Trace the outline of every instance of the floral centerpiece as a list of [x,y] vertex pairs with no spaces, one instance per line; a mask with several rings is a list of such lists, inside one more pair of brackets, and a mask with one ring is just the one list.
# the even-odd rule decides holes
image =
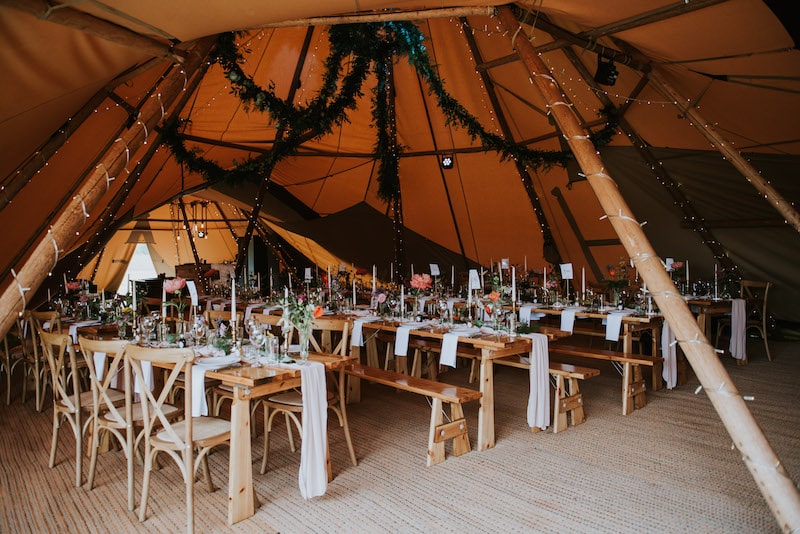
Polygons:
[[631,283],[629,278],[630,270],[630,262],[623,257],[621,257],[617,265],[609,264],[607,267],[607,278],[604,279],[603,282],[610,294],[611,303],[615,306],[621,304],[621,296],[624,291],[629,288]]
[[410,283],[411,288],[410,293],[414,298],[414,308],[413,312],[415,317],[420,314],[419,303],[419,297],[432,287],[432,279],[430,275],[426,273],[421,274],[415,274],[411,276]]
[[324,311],[322,307],[315,302],[315,300],[304,294],[297,295],[293,294],[288,294],[281,302],[283,313],[281,318],[278,324],[281,325],[285,336],[290,332],[292,328],[297,329],[300,346],[300,355],[302,360],[307,360],[309,352],[308,345],[314,320],[322,316]]
[[178,301],[171,300],[165,303],[168,306],[175,307],[179,318],[183,318],[183,314],[185,309],[186,304],[183,299],[182,291],[186,286],[186,280],[180,277],[164,280],[164,291],[177,297]]

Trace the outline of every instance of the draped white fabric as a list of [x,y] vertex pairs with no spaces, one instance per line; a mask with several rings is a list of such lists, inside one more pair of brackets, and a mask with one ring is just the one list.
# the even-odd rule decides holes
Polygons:
[[662,371],[662,377],[668,390],[674,388],[677,383],[677,348],[674,334],[665,320],[663,323],[661,337],[661,346],[662,356],[664,360]]
[[325,368],[323,364],[309,361],[299,366],[302,380],[301,389],[303,404],[301,458],[298,479],[301,494],[304,499],[308,499],[324,495],[327,488],[326,453],[327,435],[327,407],[325,373]]
[[565,331],[572,333],[575,319],[576,309],[563,309],[561,315],[561,321],[560,330]]
[[531,334],[524,334],[524,337],[530,337],[532,344],[530,355],[530,390],[527,411],[527,423],[532,428],[537,427],[544,430],[550,425],[551,421],[549,378],[549,352],[548,337],[543,334],[535,333]]
[[740,360],[746,359],[746,300],[738,298],[732,300],[731,323],[731,336],[729,349],[733,358]]
[[605,339],[611,341],[618,341],[619,339],[620,332],[622,321],[624,314],[622,313],[613,313],[609,313],[606,319],[606,330]]

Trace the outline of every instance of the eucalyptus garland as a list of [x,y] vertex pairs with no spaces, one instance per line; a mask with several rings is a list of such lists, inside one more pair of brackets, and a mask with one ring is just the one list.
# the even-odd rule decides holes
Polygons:
[[[536,170],[549,168],[555,165],[565,166],[573,156],[570,151],[545,151],[530,149],[485,130],[476,117],[447,92],[444,82],[437,74],[424,45],[424,36],[417,26],[410,22],[393,22],[343,25],[332,26],[328,32],[332,51],[326,60],[322,86],[314,99],[305,105],[296,105],[276,95],[272,83],[267,89],[260,86],[240,68],[244,58],[236,42],[237,33],[220,34],[212,54],[212,61],[219,63],[230,82],[232,91],[242,102],[246,109],[268,113],[270,121],[284,132],[283,138],[277,140],[269,153],[236,164],[228,171],[199,155],[196,150],[187,149],[180,136],[178,124],[174,123],[164,130],[164,138],[178,161],[211,181],[225,180],[235,182],[249,176],[268,177],[277,162],[294,153],[302,142],[328,134],[348,120],[347,113],[355,108],[363,93],[363,85],[372,70],[378,80],[372,99],[372,117],[378,133],[375,148],[378,170],[379,196],[387,202],[400,197],[398,160],[401,149],[390,131],[390,108],[393,104],[388,93],[388,66],[394,57],[405,57],[425,82],[445,115],[447,124],[464,128],[473,140],[480,139],[483,149],[496,151],[502,160],[512,159]],[[600,110],[608,118],[605,128],[590,137],[597,147],[607,144],[616,131],[617,123],[611,108]]]

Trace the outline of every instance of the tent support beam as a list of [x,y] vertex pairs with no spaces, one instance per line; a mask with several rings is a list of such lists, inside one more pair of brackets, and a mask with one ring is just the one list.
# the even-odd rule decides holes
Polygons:
[[[515,161],[516,168],[542,233],[544,248],[551,242],[558,258],[550,258],[543,252],[546,260],[555,263],[561,263],[561,255],[557,248],[549,222],[542,208],[541,201],[534,187],[532,178],[525,166]],[[493,81],[485,70],[478,70],[480,75],[499,125],[506,139],[514,141],[514,137],[497,96]],[[477,45],[473,34],[469,31],[463,32],[477,65],[483,63],[483,58]],[[461,18],[462,25],[468,25],[467,18]]]
[[697,110],[691,101],[683,97],[672,87],[666,81],[658,70],[653,70],[650,74],[650,81],[657,91],[674,102],[675,105],[697,130],[729,161],[784,218],[796,231],[800,232],[800,215],[788,201],[770,184],[765,180],[753,166],[749,164],[741,154],[725,139],[716,130]]
[[[570,109],[562,103],[561,92],[533,45],[525,39],[511,39],[511,46],[519,53],[537,88],[551,107],[554,118],[564,134],[609,220],[653,295],[691,364],[712,403],[742,456],[779,525],[786,532],[797,531],[800,527],[800,493],[779,460],[718,357],[712,345],[708,342],[685,301],[675,288],[655,251],[621,195],[613,179],[607,175],[602,161]],[[502,23],[512,37],[521,28],[510,7],[502,6],[498,9]]]
[[48,21],[77,30],[89,35],[125,46],[138,49],[144,54],[162,58],[178,63],[182,63],[187,59],[183,52],[174,49],[172,45],[155,40],[132,31],[122,26],[117,25],[67,6],[59,5],[50,5],[46,0],[0,0],[0,4],[29,14],[37,18]]
[[[738,268],[712,233],[702,217],[695,209],[693,204],[685,195],[681,187],[664,168],[647,147],[647,144],[625,118],[622,108],[619,116],[619,127],[628,137],[634,147],[658,180],[672,198],[674,203],[683,213],[683,219],[700,237],[724,270],[733,274],[738,274]],[[566,48],[563,52],[578,72],[595,91],[602,104],[607,107],[614,105],[594,80],[592,75],[571,48]],[[645,75],[629,96],[629,102],[633,100],[648,83],[648,77]]]
[[327,26],[343,24],[423,20],[437,18],[446,18],[472,15],[479,16],[492,16],[495,11],[495,6],[476,6],[474,7],[462,7],[407,11],[399,11],[328,17],[316,17],[284,21],[254,26],[258,28],[269,28],[311,26]]
[[[234,267],[236,276],[243,271],[250,240],[255,228],[256,222],[258,218],[265,199],[269,191],[271,173],[274,169],[274,162],[269,170],[263,178],[256,198],[253,205],[253,209],[245,233],[240,240],[236,260]],[[292,102],[300,84],[300,76],[307,56],[314,30],[313,25],[307,29],[303,44],[298,58],[290,89],[287,97],[287,101]],[[280,143],[284,136],[285,132],[282,127],[276,133],[275,143]],[[292,274],[292,270],[288,268],[289,276]]]
[[[15,272],[13,281],[0,293],[0,335],[5,335],[21,312],[27,307],[29,297],[34,294],[58,261],[60,252],[68,251],[86,222],[86,213],[95,210],[107,191],[106,171],[96,167],[67,203],[65,209],[52,218],[52,227],[38,238],[38,242],[30,247],[28,256]],[[187,58],[187,62],[183,69],[174,69],[163,81],[160,88],[161,100],[165,106],[170,106],[183,91],[186,78],[194,75],[214,43],[214,37],[198,40]],[[127,160],[126,156],[127,150],[135,154],[145,141],[144,128],[135,125],[120,134],[121,143],[113,142],[101,159],[109,174],[115,176],[124,171]],[[149,99],[142,108],[140,121],[151,130],[162,120],[161,104],[154,99]]]

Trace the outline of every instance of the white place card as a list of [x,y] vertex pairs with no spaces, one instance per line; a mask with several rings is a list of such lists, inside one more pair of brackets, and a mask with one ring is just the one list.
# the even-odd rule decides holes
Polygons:
[[571,280],[574,278],[573,273],[573,267],[572,263],[566,263],[564,264],[560,264],[561,278],[565,280]]
[[430,268],[430,272],[431,276],[439,276],[440,274],[440,270],[438,264],[429,264]]
[[310,267],[306,267],[304,271],[304,280],[308,282],[312,281],[312,270]]
[[670,272],[674,269],[673,268],[674,258],[669,258],[668,256],[665,261],[665,266],[667,271]]
[[196,285],[194,280],[186,280],[186,286],[188,289],[191,298],[191,302],[192,306],[198,306],[199,304],[198,293]]
[[468,286],[468,290],[479,289],[481,288],[480,278],[477,269],[469,269]]
[[510,268],[509,263],[509,258],[502,258],[501,261],[501,268],[504,269],[508,269]]

